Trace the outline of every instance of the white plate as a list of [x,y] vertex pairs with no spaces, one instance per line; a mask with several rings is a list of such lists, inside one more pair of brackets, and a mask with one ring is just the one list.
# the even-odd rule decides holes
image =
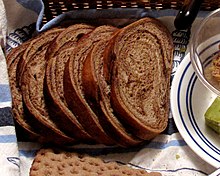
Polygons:
[[171,92],[171,108],[174,120],[179,131],[181,135],[193,151],[197,154],[204,160],[215,167],[220,167],[220,136],[205,125],[204,113],[214,100],[216,96],[210,91],[200,82],[195,74],[190,61],[189,55],[188,53],[179,66],[172,81]]

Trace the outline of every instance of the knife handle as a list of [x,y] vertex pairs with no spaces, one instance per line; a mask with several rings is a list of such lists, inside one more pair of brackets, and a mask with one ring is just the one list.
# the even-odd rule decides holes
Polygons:
[[178,13],[174,21],[175,28],[181,30],[190,28],[198,13],[201,5],[203,1],[204,0],[185,0],[182,8]]

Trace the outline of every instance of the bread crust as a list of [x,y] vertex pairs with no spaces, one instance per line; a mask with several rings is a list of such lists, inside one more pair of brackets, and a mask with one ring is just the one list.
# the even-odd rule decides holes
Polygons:
[[98,115],[100,119],[100,122],[106,132],[110,136],[115,140],[117,144],[124,147],[127,146],[131,146],[139,144],[141,140],[134,136],[128,133],[125,128],[114,114],[113,110],[111,109],[110,100],[110,92],[106,89],[110,89],[107,84],[102,74],[103,56],[104,50],[107,45],[109,41],[114,35],[98,42],[87,56],[83,66],[82,75],[82,81],[85,91],[84,91],[86,99],[92,105],[91,107]]
[[89,104],[86,102],[82,88],[82,82],[81,78],[82,70],[82,65],[87,55],[93,47],[95,43],[107,36],[113,34],[111,33],[117,29],[109,26],[101,26],[96,28],[93,32],[83,37],[79,42],[76,48],[74,49],[71,57],[66,64],[64,76],[65,77],[64,86],[64,95],[68,106],[71,110],[78,118],[78,119],[82,125],[87,131],[98,143],[102,143],[107,145],[111,145],[115,143],[106,133],[100,124],[98,116],[94,113]]
[[28,135],[31,140],[36,140],[34,139],[43,140],[37,131],[32,128],[28,121],[28,119],[27,115],[24,110],[23,99],[20,86],[18,85],[17,70],[18,63],[19,61],[22,57],[24,52],[29,45],[30,41],[28,41],[17,47],[12,49],[6,57],[7,66],[8,70],[9,80],[10,87],[12,98],[12,110],[13,116],[16,122],[18,122],[14,124],[18,125],[23,128],[23,129]]
[[49,48],[48,49],[46,57],[48,61],[51,58],[56,57],[57,54],[64,49],[66,49],[70,47],[74,47],[78,41],[83,35],[92,31],[95,27],[90,25],[84,24],[75,24],[66,28],[62,33],[57,36],[51,44]]
[[23,59],[23,69],[21,77],[21,87],[23,98],[29,114],[29,117],[33,127],[39,130],[39,132],[43,137],[46,133],[48,143],[55,143],[60,145],[67,144],[73,144],[75,141],[75,139],[71,138],[62,132],[57,126],[50,118],[45,103],[43,88],[45,69],[46,63],[45,54],[48,47],[51,41],[59,34],[64,30],[62,29],[52,29],[42,34],[38,38],[31,42],[29,46],[26,50]]
[[[150,18],[144,18],[129,25],[123,28],[111,42],[107,48],[104,55],[105,59],[104,65],[105,77],[111,84],[111,103],[113,108],[116,113],[132,132],[135,136],[136,135],[142,139],[147,140],[151,139],[163,131],[167,127],[169,112],[169,100],[170,78],[172,66],[173,52],[173,46],[172,39],[168,30],[158,20]],[[125,86],[140,85],[146,86],[145,87],[142,92],[141,96],[135,93],[135,91],[140,89],[134,88],[130,89],[131,93],[131,96],[128,91],[123,91],[129,89]],[[139,50],[145,52],[146,46],[153,47],[149,51],[146,57],[136,54]],[[160,51],[158,61],[154,61],[152,62],[158,65],[149,64],[153,61],[149,59],[156,53],[156,51]],[[134,41],[135,45],[133,47],[140,45],[140,49],[133,51],[129,51],[128,46]],[[136,103],[131,104],[132,100],[137,100],[141,100],[140,105],[133,105]],[[141,82],[143,78],[139,75],[152,75],[152,78],[146,76],[143,82]],[[153,68],[150,72],[143,68],[144,64],[149,68]],[[149,80],[145,79],[150,79],[153,81],[149,83],[149,87],[146,87]],[[135,40],[131,41],[131,37],[138,36]],[[156,44],[147,43],[147,41],[151,40]],[[146,39],[141,37],[141,31]],[[121,57],[123,51],[126,56]],[[154,123],[147,119],[153,119]],[[131,72],[133,68],[137,71]],[[157,59],[156,55],[153,59]],[[138,69],[141,69],[140,74]],[[143,64],[136,64],[139,62]],[[155,52],[151,51],[155,49]],[[142,98],[146,96],[146,99]],[[147,106],[148,110],[145,110]]]
[[47,51],[48,62],[46,67],[45,88],[46,95],[48,104],[47,103],[49,113],[52,119],[57,122],[58,126],[67,134],[74,137],[76,139],[81,142],[87,143],[94,142],[93,138],[87,133],[83,127],[79,122],[76,117],[68,108],[63,94],[63,77],[65,64],[72,53],[72,51],[76,46],[79,39],[84,35],[90,32],[95,28],[91,26],[83,24],[77,24],[69,27],[64,31],[58,35],[58,36],[52,43]]

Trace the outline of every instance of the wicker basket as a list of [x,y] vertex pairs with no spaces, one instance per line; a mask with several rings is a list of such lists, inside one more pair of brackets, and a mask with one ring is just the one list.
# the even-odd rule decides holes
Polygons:
[[[183,6],[184,0],[95,0],[97,1],[91,0],[43,0],[45,5],[45,13],[44,17],[43,22],[44,23],[52,19],[58,15],[74,9],[103,9],[122,8],[136,8],[157,9],[179,9]],[[213,10],[220,7],[220,1],[218,0],[204,0],[204,1],[201,7],[201,10]]]

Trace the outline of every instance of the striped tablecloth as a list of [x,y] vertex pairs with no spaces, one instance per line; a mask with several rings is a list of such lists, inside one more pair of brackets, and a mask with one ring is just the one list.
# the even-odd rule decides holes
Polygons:
[[[177,11],[171,10],[150,11],[145,9],[133,9],[121,10],[115,9],[110,12],[106,10],[101,11],[89,10],[75,12],[71,12],[62,15],[42,26],[41,23],[44,6],[41,0],[0,0],[0,13],[1,45],[3,49],[0,50],[0,175],[9,176],[14,176],[19,175],[24,176],[28,176],[30,167],[36,152],[41,146],[40,144],[17,140],[17,137],[11,112],[11,98],[6,65],[5,58],[3,51],[8,52],[10,49],[19,45],[26,40],[30,38],[35,30],[39,32],[48,28],[67,18],[86,18],[95,19],[101,16],[105,18],[107,22],[110,21],[118,24],[128,22],[128,19],[134,19],[149,15],[153,17],[158,18],[166,24],[173,36],[175,47],[175,53],[172,77],[173,77],[178,66],[188,50],[184,50],[181,48],[187,48],[190,38],[187,32],[174,30],[173,21]],[[188,146],[180,135],[175,125],[171,114],[169,120],[169,125],[165,132],[149,142],[147,142],[143,145],[132,148],[105,147],[101,145],[90,146],[88,145],[79,145],[75,146],[76,150],[99,156],[106,160],[118,161],[121,163],[145,169],[149,171],[159,171],[164,175],[179,175],[183,176],[200,175],[202,176],[210,173],[215,169],[195,154]],[[109,20],[110,15],[114,20]],[[198,22],[202,18],[197,18]]]

